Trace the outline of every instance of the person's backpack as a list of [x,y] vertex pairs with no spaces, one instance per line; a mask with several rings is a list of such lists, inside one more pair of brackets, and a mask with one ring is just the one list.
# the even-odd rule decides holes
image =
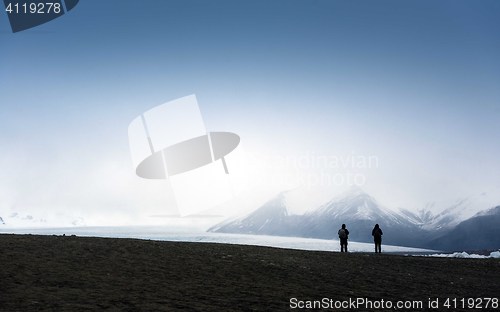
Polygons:
[[345,230],[346,229],[340,229],[338,232],[339,238],[341,239],[345,239],[347,238],[347,234]]

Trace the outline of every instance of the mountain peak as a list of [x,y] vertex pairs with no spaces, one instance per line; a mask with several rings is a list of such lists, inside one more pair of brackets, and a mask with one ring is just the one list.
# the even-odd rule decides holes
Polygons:
[[274,235],[286,230],[290,227],[288,223],[289,214],[286,205],[286,191],[280,193],[262,205],[261,207],[244,217],[228,223],[223,222],[207,230],[213,232],[236,232],[250,234],[257,234],[255,233]]
[[348,190],[341,194],[345,197],[348,196],[355,196],[364,195],[368,195],[360,186],[356,185],[351,185]]
[[[457,201],[454,205],[438,215],[434,215],[429,208],[433,208],[433,204],[429,204],[423,209],[416,211],[401,209],[397,212],[381,205],[361,188],[357,186],[353,186],[343,193],[333,198],[328,202],[309,210],[304,214],[293,214],[289,213],[288,207],[293,200],[289,198],[292,193],[285,191],[280,193],[245,217],[218,225],[208,230],[216,232],[258,234],[323,238],[331,239],[337,237],[337,230],[343,222],[348,226],[351,240],[364,242],[372,240],[371,230],[375,224],[379,224],[386,234],[384,238],[385,242],[390,244],[412,246],[416,247],[429,246],[437,244],[436,239],[447,233],[454,227],[458,220],[457,215],[469,206],[466,200]],[[475,218],[481,221],[485,219],[491,219],[496,227],[490,232],[495,233],[498,224],[497,220],[500,215],[500,206],[496,205],[495,207],[483,212],[479,216],[488,216],[488,218]],[[453,240],[442,246],[452,246]]]
[[279,214],[288,215],[287,207],[286,202],[286,197],[287,191],[283,191],[273,198],[269,200],[261,206],[261,208],[249,214],[252,215],[260,210],[265,211],[272,211],[275,213]]
[[407,223],[407,219],[400,215],[378,204],[377,201],[358,186],[354,186],[347,191],[338,196],[319,208],[308,213],[311,218],[322,219],[335,219],[349,221],[360,221],[360,220],[384,224],[402,224]]
[[434,216],[431,211],[424,208],[417,211],[416,213],[409,210],[400,208],[399,211],[402,215],[406,217],[411,222],[417,225],[423,225],[432,222],[435,217]]
[[324,207],[330,206],[332,205],[336,205],[340,203],[352,202],[356,202],[358,206],[372,206],[374,203],[376,206],[376,200],[363,190],[361,187],[353,185],[346,191],[332,198]]
[[475,216],[487,216],[500,215],[500,205],[495,207],[494,207],[490,209],[482,211],[476,214]]

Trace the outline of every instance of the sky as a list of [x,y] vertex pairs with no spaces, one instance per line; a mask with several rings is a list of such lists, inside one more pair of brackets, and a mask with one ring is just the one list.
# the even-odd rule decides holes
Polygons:
[[11,33],[6,13],[0,13],[0,146],[0,217],[18,213],[48,220],[80,220],[87,225],[151,223],[151,215],[177,215],[174,194],[167,181],[144,180],[136,176],[130,157],[127,129],[132,120],[154,106],[195,93],[208,131],[229,131],[239,134],[238,159],[227,165],[243,180],[234,199],[224,205],[224,215],[253,209],[282,190],[304,188],[302,209],[356,184],[390,208],[422,209],[427,206],[439,211],[457,199],[484,194],[490,202],[500,201],[500,57],[500,2],[496,1],[229,1],[161,1],[85,0],[66,15],[23,32]]

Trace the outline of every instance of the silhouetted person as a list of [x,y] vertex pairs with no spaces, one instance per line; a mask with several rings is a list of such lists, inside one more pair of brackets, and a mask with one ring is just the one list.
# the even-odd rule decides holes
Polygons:
[[341,252],[347,252],[348,238],[349,232],[346,228],[346,224],[342,224],[342,227],[338,232],[340,243],[341,248]]
[[381,253],[381,247],[382,237],[383,233],[379,226],[379,224],[376,224],[372,231],[372,235],[374,238],[375,248],[375,252]]

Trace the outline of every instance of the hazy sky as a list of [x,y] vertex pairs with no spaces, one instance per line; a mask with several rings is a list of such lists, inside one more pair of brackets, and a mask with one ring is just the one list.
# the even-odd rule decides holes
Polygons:
[[84,217],[91,225],[111,220],[125,222],[153,214],[175,214],[167,183],[138,179],[130,160],[127,127],[136,116],[157,105],[187,95],[196,94],[208,130],[233,131],[241,136],[240,153],[245,160],[233,169],[247,174],[247,188],[233,205],[249,209],[280,190],[302,186],[333,194],[346,187],[350,178],[359,179],[364,189],[389,207],[423,208],[428,202],[447,202],[484,192],[500,201],[500,1],[253,1],[84,0],[68,14],[41,26],[15,34],[11,33],[6,14],[0,12],[0,141],[1,147],[0,216],[17,211],[49,218],[56,216]]

